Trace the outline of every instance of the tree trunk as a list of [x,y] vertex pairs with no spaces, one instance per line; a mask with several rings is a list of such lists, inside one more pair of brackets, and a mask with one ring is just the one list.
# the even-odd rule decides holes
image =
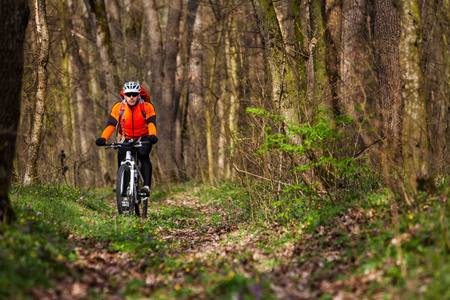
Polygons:
[[270,70],[271,88],[271,99],[273,107],[277,108],[280,114],[285,117],[287,122],[299,123],[299,118],[297,113],[299,104],[291,102],[296,98],[287,96],[290,88],[296,88],[285,84],[289,77],[291,80],[293,77],[290,67],[286,60],[285,53],[285,47],[278,21],[274,9],[272,0],[252,0],[257,22],[266,52],[268,62]]
[[[230,100],[228,118],[228,138],[229,142],[228,146],[230,150],[229,156],[230,158],[234,157],[235,150],[234,149],[235,145],[234,144],[235,140],[234,137],[237,132],[238,128],[237,129],[238,124],[239,100],[240,96],[239,89],[240,84],[238,75],[239,57],[239,50],[237,38],[237,26],[234,11],[230,13],[229,26],[230,26],[229,30],[225,32],[225,50],[227,70],[227,74],[230,88],[229,94]],[[227,167],[226,178],[234,178],[235,173],[235,169],[230,167],[228,161]]]
[[182,0],[171,0],[169,6],[169,12],[165,35],[165,46],[163,49],[163,42],[161,30],[156,9],[156,3],[153,1],[143,1],[146,19],[148,23],[148,31],[150,42],[151,62],[152,84],[152,95],[155,106],[157,110],[158,118],[162,125],[158,127],[158,132],[159,142],[157,148],[158,157],[160,162],[163,181],[167,182],[176,181],[179,176],[179,170],[176,162],[181,162],[181,157],[176,157],[175,140],[176,134],[174,126],[177,116],[178,104],[175,100],[175,78],[177,67],[176,63],[179,46],[178,38],[181,15]]
[[[444,34],[446,29],[449,34],[448,24],[440,11],[445,13],[445,4],[440,1],[418,1],[421,9],[422,30],[423,36],[422,59],[422,64],[427,103],[430,149],[432,154],[431,159],[432,170],[441,174],[446,171],[449,155],[447,145],[448,141],[445,135],[447,128],[447,121],[449,117],[448,109],[449,103],[449,69],[448,58],[450,51],[447,41],[450,36]],[[448,12],[448,1],[447,2],[447,14]]]
[[380,101],[381,110],[378,115],[381,121],[381,128],[380,132],[381,136],[387,138],[383,144],[383,165],[385,176],[389,176],[391,163],[398,163],[401,167],[401,141],[402,119],[401,73],[399,51],[400,24],[398,13],[394,6],[394,2],[382,0],[375,0],[374,41],[374,52],[377,69],[378,85],[378,93]]
[[0,145],[0,220],[5,223],[9,223],[15,219],[15,214],[11,207],[10,201],[8,196],[14,157],[17,133],[20,118],[22,77],[24,64],[24,53],[23,49],[27,24],[29,16],[29,9],[27,1],[23,0],[7,1],[1,5],[0,10],[0,44],[3,45],[0,49],[0,88],[3,93],[2,109],[0,111],[0,139],[2,142]]
[[313,99],[312,103],[314,108],[326,108],[325,96],[326,90],[327,80],[325,56],[325,44],[323,36],[324,30],[321,15],[321,5],[320,0],[313,0],[309,2],[310,10],[311,37],[308,46],[309,56],[313,61],[313,65],[312,70],[314,74],[313,82],[314,81],[312,91]]
[[131,1],[129,0],[124,2],[125,10],[124,8],[125,13],[123,18],[124,28],[123,42],[124,48],[123,65],[120,69],[124,74],[124,80],[125,82],[142,78],[140,75],[144,70],[144,69],[140,60],[140,49],[141,45],[140,40],[144,20],[144,16],[142,12],[142,0],[135,0]]
[[199,0],[190,0],[188,3],[188,35],[188,66],[189,70],[188,81],[188,134],[189,138],[187,154],[188,159],[187,164],[187,173],[189,177],[197,176],[199,172],[203,172],[204,158],[206,155],[205,151],[206,147],[205,129],[205,101],[203,87],[203,55],[202,38],[201,34],[203,18],[202,13],[202,7],[199,7]]
[[342,0],[322,0],[321,10],[322,10],[323,25],[325,29],[324,40],[325,38],[325,58],[329,84],[330,93],[329,94],[329,100],[330,106],[335,116],[343,114],[342,113],[341,103],[338,96],[339,76],[340,55],[339,54],[341,50],[341,31],[342,9]]
[[[72,35],[70,58],[72,70],[71,77],[71,90],[73,94],[71,96],[71,109],[71,122],[73,131],[72,152],[74,159],[73,166],[74,186],[77,187],[91,181],[91,174],[89,168],[88,161],[90,157],[90,147],[93,141],[93,130],[91,125],[93,117],[89,115],[92,111],[89,105],[87,77],[88,78],[86,67],[81,54],[86,52],[80,46],[74,35]],[[67,2],[71,16],[76,14],[75,8],[76,4],[71,0]],[[70,24],[72,32],[78,25],[74,18]],[[81,172],[85,175],[81,177]]]
[[[444,53],[444,57],[445,73],[444,77],[443,84],[447,83],[443,88],[443,93],[446,99],[450,99],[450,42],[448,37],[450,36],[450,0],[439,0],[437,5],[438,9],[438,12],[437,16],[443,32],[443,36],[446,37],[443,41],[444,47],[446,50]],[[445,137],[446,142],[444,146],[446,150],[450,149],[450,106],[447,101],[446,110],[447,118],[443,126],[446,126]],[[447,166],[450,162],[450,151],[446,151],[444,161]]]
[[105,18],[107,17],[104,0],[84,0],[87,9],[94,27],[96,44],[99,52],[101,63],[104,68],[104,75],[106,87],[105,96],[105,103],[104,105],[105,113],[109,113],[109,110],[118,99],[118,90],[121,85],[118,76],[117,61],[116,61],[111,43],[110,33],[107,20]]
[[[81,122],[80,127],[80,141],[82,140],[81,146],[82,158],[86,161],[81,167],[85,164],[86,168],[82,171],[85,173],[86,182],[88,187],[101,186],[107,186],[114,183],[116,171],[117,169],[114,162],[114,154],[110,151],[106,151],[105,147],[94,147],[93,142],[98,133],[103,131],[105,116],[101,101],[103,97],[98,79],[99,75],[96,71],[100,69],[97,59],[97,49],[94,43],[85,40],[83,44],[86,50],[87,58],[89,67],[87,71],[88,78],[85,78],[88,82],[87,86],[88,90],[84,97],[80,100],[83,102],[76,106]],[[90,22],[85,19],[85,27],[88,32],[93,32]],[[95,157],[99,159],[92,159]]]
[[221,43],[223,34],[223,19],[217,21],[219,22],[218,29],[218,34],[216,43],[217,47],[216,47],[213,59],[211,72],[209,79],[209,94],[206,100],[205,114],[206,122],[206,142],[208,162],[208,176],[210,184],[213,185],[214,183],[214,161],[213,150],[212,127],[212,120],[211,116],[212,106],[212,100],[214,88],[214,83],[216,72],[217,61]]
[[294,72],[296,79],[296,85],[298,92],[298,97],[300,100],[300,104],[298,105],[300,113],[300,120],[306,122],[309,108],[311,107],[310,103],[312,99],[308,96],[308,88],[311,86],[307,84],[314,78],[308,72],[308,63],[312,63],[312,60],[308,60],[309,56],[308,50],[310,28],[309,19],[309,6],[307,1],[297,0],[291,0],[291,8],[293,20],[292,22],[293,30],[292,34],[295,38],[295,51],[293,54],[294,60],[292,63]]
[[[61,14],[60,25],[62,29],[61,36],[61,70],[63,74],[62,80],[62,84],[64,92],[61,102],[61,118],[63,134],[63,145],[61,149],[67,157],[72,157],[72,149],[71,145],[73,140],[72,136],[73,132],[71,125],[71,112],[73,109],[70,104],[70,80],[71,76],[70,55],[69,43],[68,38],[71,26],[67,17],[68,11],[67,5],[65,0],[59,0],[59,6]],[[73,185],[73,176],[69,173],[61,169],[61,181],[68,185]],[[62,168],[67,167],[64,164]]]
[[[124,57],[125,48],[128,46],[123,44],[123,34],[124,30],[123,25],[123,17],[125,14],[123,7],[125,1],[113,0],[105,0],[105,6],[107,10],[107,14],[105,17],[108,21],[108,25],[109,31],[111,35],[111,41],[114,52],[117,57]],[[124,78],[124,64],[122,59],[117,62],[118,67],[117,68],[119,78]]]
[[156,9],[156,5],[155,0],[148,0],[143,2],[144,13],[148,29],[148,35],[150,47],[151,58],[150,62],[151,74],[151,90],[152,100],[155,104],[162,100],[163,65],[164,61],[164,50],[163,46],[162,35],[159,18]]
[[47,85],[48,77],[47,66],[49,54],[49,36],[46,13],[45,0],[35,0],[35,17],[37,37],[38,62],[37,69],[37,88],[35,109],[30,138],[28,145],[27,162],[23,184],[26,185],[30,185],[36,183],[38,177],[37,164],[41,140],[41,134],[43,129],[43,125],[45,113],[45,100],[47,96]]
[[421,66],[421,21],[418,7],[415,0],[395,0],[396,6],[400,15],[401,25],[400,52],[400,63],[403,76],[402,96],[404,102],[402,140],[403,160],[406,184],[408,189],[413,195],[420,191],[431,191],[435,188],[433,182],[430,172],[430,156],[428,146],[428,135],[426,119],[426,100],[424,90],[424,81],[423,72]]

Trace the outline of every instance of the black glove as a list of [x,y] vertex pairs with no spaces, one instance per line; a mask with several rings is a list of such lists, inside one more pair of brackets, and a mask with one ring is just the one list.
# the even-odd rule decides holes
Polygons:
[[149,140],[152,144],[156,144],[158,141],[158,139],[156,135],[151,135],[149,136]]
[[96,143],[97,146],[104,146],[106,143],[106,139],[101,137],[101,138],[96,139],[95,143]]

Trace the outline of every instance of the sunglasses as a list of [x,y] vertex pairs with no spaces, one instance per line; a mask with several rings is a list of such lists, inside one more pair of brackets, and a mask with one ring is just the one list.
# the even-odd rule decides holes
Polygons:
[[138,93],[126,93],[124,94],[128,97],[136,97],[140,94]]

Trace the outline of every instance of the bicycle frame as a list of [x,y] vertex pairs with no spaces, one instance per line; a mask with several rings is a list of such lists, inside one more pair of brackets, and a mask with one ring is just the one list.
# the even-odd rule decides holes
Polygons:
[[[136,177],[136,173],[143,182],[143,178],[141,173],[137,167],[136,166],[137,158],[137,154],[133,157],[131,151],[132,153],[131,149],[126,151],[126,156],[125,161],[121,162],[121,165],[126,164],[130,165],[130,177],[128,186],[127,191],[127,195],[128,197],[132,197],[134,198],[135,192],[137,195],[136,184],[137,186]],[[137,204],[137,199],[134,199],[136,202]]]
[[[142,142],[138,140],[137,142],[131,141],[128,143],[115,143],[104,145],[114,149],[126,148],[125,156],[125,160],[121,162],[117,175],[116,192],[116,197],[118,212],[121,214],[128,209],[129,211],[129,215],[132,215],[134,210],[136,210],[136,214],[139,215],[139,204],[143,203],[142,213],[145,218],[147,214],[147,208],[149,196],[145,193],[138,192],[139,182],[144,182],[142,174],[138,168],[137,149],[142,147]],[[127,201],[127,205],[124,206],[123,201]],[[124,179],[129,175],[128,182]]]

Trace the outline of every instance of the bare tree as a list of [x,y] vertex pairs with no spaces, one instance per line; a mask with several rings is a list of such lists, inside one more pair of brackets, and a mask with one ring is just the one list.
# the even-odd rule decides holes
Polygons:
[[325,58],[330,92],[329,97],[330,106],[335,116],[342,114],[342,108],[338,96],[339,74],[340,57],[339,52],[341,48],[341,30],[342,8],[342,0],[322,0],[321,7],[323,22],[323,26],[325,30],[324,36],[325,40]]
[[424,80],[423,71],[421,67],[421,22],[419,10],[415,0],[395,0],[396,6],[400,15],[401,27],[400,50],[400,62],[402,73],[402,95],[404,104],[403,117],[402,144],[402,150],[404,170],[407,187],[412,194],[416,194],[419,191],[431,191],[435,188],[433,182],[430,172],[430,155],[428,145],[428,137],[426,107],[426,101],[424,91]]
[[392,1],[379,0],[375,0],[374,41],[374,50],[378,82],[378,92],[381,109],[379,116],[381,123],[380,137],[387,138],[383,144],[383,165],[385,176],[389,176],[391,164],[396,164],[397,170],[401,165],[401,146],[402,112],[401,79],[401,74],[399,50],[400,22],[399,16]]
[[188,79],[188,121],[187,128],[189,136],[189,141],[187,147],[187,157],[189,157],[186,167],[188,176],[193,176],[197,175],[199,171],[202,172],[203,161],[202,157],[205,157],[204,151],[206,148],[206,142],[204,129],[205,121],[205,103],[203,85],[203,49],[201,32],[203,20],[202,11],[202,7],[199,7],[199,0],[190,0],[188,3],[188,46],[188,66],[189,70]]
[[178,39],[180,23],[182,4],[182,0],[170,0],[168,18],[165,34],[165,44],[163,41],[161,28],[158,19],[154,0],[143,2],[148,25],[148,32],[150,41],[152,80],[152,96],[157,110],[158,120],[158,132],[159,142],[157,148],[158,157],[161,163],[161,170],[165,181],[176,181],[179,177],[179,167],[176,162],[181,162],[181,158],[175,156],[175,129],[172,127],[176,120],[179,103],[175,99],[175,78],[177,67],[176,63],[179,47],[179,43]]
[[286,119],[288,123],[289,121],[298,122],[299,120],[296,104],[291,102],[294,98],[288,97],[290,88],[296,89],[293,85],[288,86],[285,81],[288,78],[292,78],[292,74],[290,66],[286,61],[285,50],[285,45],[274,8],[272,0],[252,0],[260,33],[262,37],[266,52],[266,55],[270,70],[271,88],[271,100],[273,104]]
[[422,66],[424,74],[424,87],[428,105],[427,109],[429,117],[427,121],[429,128],[429,137],[431,152],[431,161],[433,170],[441,173],[446,171],[448,162],[450,162],[450,156],[448,152],[448,146],[449,142],[446,134],[449,130],[447,122],[449,118],[449,112],[448,108],[450,96],[450,84],[449,86],[450,74],[449,70],[450,64],[450,50],[448,42],[450,32],[449,28],[450,24],[448,19],[450,6],[448,1],[424,1],[419,0],[418,3],[421,12],[423,45],[422,50]]
[[35,108],[32,128],[28,145],[28,152],[27,159],[28,163],[26,167],[23,183],[25,185],[29,185],[35,183],[38,177],[37,170],[37,164],[40,146],[41,144],[41,136],[45,113],[45,101],[46,97],[48,76],[47,67],[49,55],[49,33],[47,23],[45,0],[35,0],[35,20],[36,24],[38,57],[37,64],[37,90]]
[[[227,68],[227,73],[229,85],[229,100],[228,123],[228,139],[229,143],[228,146],[230,150],[229,157],[233,157],[235,152],[234,147],[235,140],[233,136],[237,133],[238,117],[240,105],[239,100],[241,96],[240,91],[240,85],[238,69],[241,62],[240,59],[240,51],[237,34],[238,30],[236,22],[235,9],[235,5],[233,0],[229,0],[230,10],[228,24],[228,29],[225,33],[225,56]],[[226,178],[234,178],[234,170],[230,166],[229,158],[226,168]]]
[[106,18],[107,16],[104,0],[86,0],[84,1],[93,24],[93,29],[95,32],[95,39],[96,43],[104,70],[104,75],[106,86],[106,95],[105,112],[114,104],[117,98],[117,91],[120,85],[118,74],[117,62],[113,51],[108,23]]
[[19,0],[15,1],[7,1],[0,6],[0,40],[2,47],[0,47],[0,87],[3,92],[4,99],[2,103],[3,107],[0,111],[0,138],[2,142],[0,148],[0,219],[4,222],[9,222],[15,219],[15,215],[11,207],[8,195],[12,172],[16,141],[18,124],[19,124],[21,108],[20,104],[24,56],[23,45],[24,47],[25,34],[29,16],[29,10],[28,1],[24,0]]

